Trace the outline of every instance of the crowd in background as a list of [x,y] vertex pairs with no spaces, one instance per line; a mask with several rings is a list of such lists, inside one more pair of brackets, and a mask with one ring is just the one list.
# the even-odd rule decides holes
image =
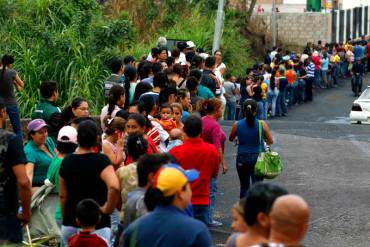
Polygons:
[[[58,83],[52,80],[42,82],[40,86],[40,100],[27,127],[27,141],[23,147],[22,141],[23,137],[18,107],[13,89],[21,90],[24,84],[17,72],[11,68],[15,58],[9,55],[3,56],[1,72],[0,95],[1,120],[5,121],[7,111],[16,136],[1,129],[4,138],[0,138],[0,145],[3,149],[2,163],[6,168],[0,180],[0,186],[6,185],[4,200],[0,200],[0,207],[5,208],[8,224],[14,224],[15,233],[9,242],[20,242],[22,238],[20,222],[29,223],[32,234],[32,223],[30,203],[31,195],[49,186],[45,196],[58,195],[54,218],[62,245],[75,246],[173,246],[213,246],[208,227],[222,226],[222,222],[215,219],[214,210],[217,198],[219,172],[225,174],[229,169],[224,153],[227,139],[231,142],[238,138],[236,167],[240,184],[240,201],[233,209],[233,230],[240,233],[231,235],[226,246],[281,246],[275,244],[296,245],[302,240],[307,229],[309,210],[307,203],[299,196],[289,194],[284,188],[264,182],[254,174],[254,166],[260,153],[265,151],[265,143],[271,145],[273,141],[266,119],[287,116],[289,107],[313,100],[314,93],[320,90],[338,87],[339,77],[349,77],[370,59],[370,52],[364,39],[355,43],[337,44],[308,44],[301,54],[275,47],[266,53],[262,63],[257,63],[242,76],[231,75],[223,62],[221,49],[210,55],[190,41],[178,42],[176,47],[168,50],[165,37],[159,37],[157,46],[148,54],[137,60],[132,56],[110,59],[111,75],[102,84],[101,94],[105,96],[106,104],[101,106],[99,121],[90,115],[89,104],[93,99],[75,98],[67,108],[61,110],[58,104]],[[228,139],[219,122],[221,119],[236,120]],[[14,193],[19,185],[20,210]],[[0,239],[7,230],[0,224]]]

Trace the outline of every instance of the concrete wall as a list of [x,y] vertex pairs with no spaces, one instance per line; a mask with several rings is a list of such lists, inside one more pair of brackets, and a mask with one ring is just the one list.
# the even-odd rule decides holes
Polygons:
[[[319,40],[326,42],[331,42],[331,14],[327,13],[277,13],[277,25],[278,41],[286,45],[293,45],[304,46],[308,42],[316,42]],[[271,40],[271,14],[256,14],[252,16],[252,20],[250,28],[253,32],[262,33],[266,34],[267,40]]]

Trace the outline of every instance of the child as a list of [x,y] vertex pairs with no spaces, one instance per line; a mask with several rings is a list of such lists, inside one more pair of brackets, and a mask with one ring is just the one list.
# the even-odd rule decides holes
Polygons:
[[247,225],[245,221],[244,220],[244,211],[245,197],[238,202],[233,205],[232,212],[232,223],[231,227],[234,233],[235,232],[246,232],[247,230]]
[[76,221],[78,225],[83,229],[68,239],[68,247],[83,247],[87,246],[102,247],[108,247],[107,240],[101,237],[94,233],[96,225],[100,222],[100,218],[101,218],[99,206],[94,200],[90,199],[84,199],[77,205],[76,212]]
[[173,119],[175,120],[177,127],[178,128],[182,130],[184,125],[183,124],[181,121],[182,117],[183,111],[182,105],[179,103],[172,103],[171,105],[173,109]]
[[176,128],[177,127],[176,123],[173,119],[173,107],[169,104],[163,104],[160,108],[160,114],[161,120],[160,118],[159,122],[165,131],[166,130],[169,134],[171,130]]
[[169,151],[173,148],[177,146],[182,145],[183,143],[184,136],[183,131],[177,128],[173,129],[172,129],[170,133],[170,141],[167,147],[168,152]]

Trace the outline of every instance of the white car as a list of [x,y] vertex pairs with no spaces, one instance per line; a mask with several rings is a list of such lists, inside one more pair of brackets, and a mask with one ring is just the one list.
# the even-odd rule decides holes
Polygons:
[[358,124],[365,123],[370,123],[370,86],[368,86],[362,93],[359,98],[354,101],[352,107],[350,114],[350,119],[351,123],[360,123]]

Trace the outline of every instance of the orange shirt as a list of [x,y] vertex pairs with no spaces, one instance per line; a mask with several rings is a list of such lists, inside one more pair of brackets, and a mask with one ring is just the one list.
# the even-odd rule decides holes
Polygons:
[[296,74],[294,70],[290,69],[291,70],[287,70],[285,75],[287,80],[289,84],[293,84],[294,83],[296,78]]

